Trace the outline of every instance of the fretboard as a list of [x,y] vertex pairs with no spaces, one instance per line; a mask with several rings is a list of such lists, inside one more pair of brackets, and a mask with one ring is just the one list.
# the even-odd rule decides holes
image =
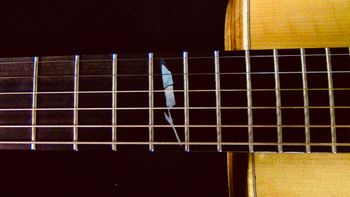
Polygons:
[[[57,150],[110,150],[114,151],[136,149],[153,151],[162,150],[191,151],[244,151],[255,152],[260,151],[283,152],[350,152],[350,63],[349,48],[327,49],[311,49],[248,51],[197,53],[185,52],[177,54],[150,53],[129,55],[122,54],[48,57],[4,58],[0,59],[0,149]],[[168,90],[163,87],[163,78],[167,75],[173,79],[172,89]],[[175,105],[167,107],[170,97],[166,96],[167,91],[174,94]],[[169,73],[162,73],[162,64],[164,59]],[[171,121],[165,118],[171,116]]]

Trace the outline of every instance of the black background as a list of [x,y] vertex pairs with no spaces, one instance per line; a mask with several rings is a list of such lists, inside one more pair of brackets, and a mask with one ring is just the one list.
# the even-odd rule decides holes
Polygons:
[[[89,54],[134,53],[153,51],[172,52],[178,52],[183,50],[194,51],[206,51],[224,48],[224,24],[226,1],[212,0],[140,0],[106,1],[91,0],[41,1],[8,1],[0,5],[0,57],[16,56]],[[1,176],[0,187],[2,194],[9,192],[9,196],[25,195],[30,196],[184,196],[227,196],[226,162],[224,153],[143,152],[33,152],[1,151],[0,156],[0,171]]]
[[0,21],[1,29],[0,36],[1,56],[21,56],[75,54],[108,54],[114,52],[120,53],[131,52],[165,51],[177,52],[182,50],[197,51],[204,51],[224,48],[224,27],[225,15],[227,0],[123,0],[108,1],[86,0],[52,1],[36,0],[38,1],[11,1],[11,3],[1,3],[0,14]]

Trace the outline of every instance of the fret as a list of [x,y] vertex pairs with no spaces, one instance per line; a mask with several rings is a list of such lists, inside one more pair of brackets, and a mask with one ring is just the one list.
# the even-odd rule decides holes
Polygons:
[[[112,126],[113,124],[112,131],[112,142],[116,142],[117,140],[117,127],[115,127],[117,124],[117,54],[113,54],[112,57],[113,60],[112,65],[112,104]],[[116,144],[112,144],[112,150],[115,151],[117,150],[117,146]]]
[[275,86],[276,104],[276,115],[277,119],[276,124],[278,126],[277,129],[278,147],[278,152],[281,153],[283,152],[283,148],[282,144],[283,142],[282,127],[280,127],[282,124],[281,97],[280,86],[279,67],[278,54],[278,50],[276,49],[273,50],[274,62],[274,67],[275,75],[274,73],[275,82]]
[[215,71],[215,84],[216,102],[216,117],[217,129],[216,127],[217,135],[217,143],[218,143],[217,147],[217,151],[221,152],[222,150],[222,144],[221,146],[222,138],[221,119],[221,96],[220,77],[220,72],[219,55],[219,51],[215,51],[214,53]]
[[309,124],[310,126],[309,107],[309,103],[308,88],[307,73],[306,66],[305,49],[300,49],[301,59],[302,78],[303,86],[304,110],[304,114],[305,132],[305,140],[306,146],[305,144],[306,152],[309,153],[311,152],[310,143],[310,129]]
[[250,56],[250,52],[249,50],[245,50],[245,57],[246,75],[246,80],[247,98],[247,107],[248,125],[248,136],[249,148],[249,152],[254,152],[254,148],[253,143],[254,140],[253,135],[253,122],[252,97],[252,88],[251,75]]
[[327,70],[328,86],[329,90],[328,89],[329,99],[330,118],[331,128],[331,134],[332,148],[332,152],[335,153],[337,152],[337,148],[335,144],[337,143],[336,131],[336,127],[333,127],[336,125],[335,112],[334,98],[333,85],[332,69],[331,58],[331,53],[329,48],[326,48],[325,50],[326,54]]
[[188,152],[190,151],[190,147],[188,143],[190,142],[189,123],[189,82],[188,63],[188,52],[183,52],[183,78],[184,96],[184,126],[185,144],[185,151]]
[[153,53],[149,53],[148,56],[148,82],[149,86],[148,90],[149,90],[148,96],[149,102],[149,111],[148,109],[149,115],[149,151],[154,151],[154,126],[153,128],[154,122],[154,110],[153,112],[154,104],[154,81],[153,62]]
[[77,145],[78,139],[78,117],[79,111],[78,111],[79,91],[79,55],[75,55],[74,66],[74,99],[73,104],[74,108],[73,117],[73,142],[74,142],[73,146],[73,150],[77,151],[78,149],[78,143]]
[[31,126],[32,124],[31,133],[31,142],[32,140],[31,146],[31,150],[36,150],[36,143],[35,145],[36,139],[36,127],[35,127],[37,123],[37,110],[36,112],[37,107],[37,103],[38,77],[38,65],[39,59],[38,57],[34,57],[33,60],[34,60],[33,65],[33,73],[32,96],[32,113],[31,118],[32,116]]

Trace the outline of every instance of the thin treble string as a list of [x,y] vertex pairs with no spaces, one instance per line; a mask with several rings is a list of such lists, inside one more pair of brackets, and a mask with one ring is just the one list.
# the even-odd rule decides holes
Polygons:
[[[148,109],[157,110],[167,110],[167,108],[165,107],[120,107],[112,108],[114,107],[109,108],[109,107],[104,108],[102,107],[80,108],[63,107],[61,108],[37,108],[33,109],[28,107],[29,108],[0,108],[0,112],[21,111],[68,111],[75,110],[75,109],[79,111],[97,111],[102,110],[100,111],[109,110],[116,110],[120,111],[125,110],[150,110]],[[234,106],[232,107],[174,107],[171,109],[178,110],[190,109],[193,110],[213,110],[217,109],[232,110],[253,109],[350,109],[350,106],[295,106],[283,106],[279,107],[271,106],[255,106],[251,107],[239,106]]]
[[[71,145],[75,144],[82,145],[150,145],[150,142],[142,141],[120,141],[116,142],[104,141],[81,141],[77,142],[67,141],[36,141],[35,144],[42,145]],[[151,144],[158,145],[183,145],[206,146],[216,146],[219,144],[216,142],[176,142],[160,141],[156,141]],[[275,142],[254,142],[250,143],[246,142],[221,142],[220,144],[224,146],[234,146],[232,145],[241,146],[246,146],[250,144],[257,146],[259,145],[268,146],[276,146],[281,143]],[[34,143],[29,141],[0,141],[0,145],[24,145]],[[307,144],[300,142],[283,142],[282,145],[287,146],[304,146]],[[329,146],[333,143],[324,143],[312,142],[308,145],[315,146]],[[337,143],[333,145],[340,146],[350,146],[350,143]]]
[[[165,91],[163,90],[155,90],[151,91],[145,90],[118,90],[114,91],[110,90],[99,90],[95,91],[77,91],[78,93],[83,94],[104,94],[121,93],[125,94],[129,93],[147,93],[151,92],[158,93],[162,93]],[[350,88],[331,88],[333,89],[325,88],[312,88],[306,89],[300,88],[286,89],[282,88],[277,90],[281,91],[301,91],[305,90],[310,91],[326,91],[330,90],[337,91],[349,91],[350,89]],[[75,92],[73,91],[39,91],[35,94],[42,94],[40,95],[51,94],[72,94]],[[0,92],[0,95],[30,95],[33,93],[31,92],[13,92],[7,91],[9,92]],[[193,90],[188,90],[187,92],[197,93],[210,92],[215,92],[215,89],[191,89]],[[248,90],[246,89],[221,89],[220,92],[245,92]],[[276,89],[267,89],[261,88],[263,89],[251,89],[252,92],[272,92],[276,91]],[[184,90],[178,89],[173,91],[175,92],[181,93],[185,92]]]
[[[74,59],[70,60],[43,60],[39,62],[41,63],[74,63]],[[29,64],[34,63],[31,61],[2,61],[1,63],[1,57],[0,60],[0,65],[5,64]],[[108,59],[107,58],[105,59],[98,59],[84,60],[80,60],[81,63],[88,62],[112,62],[112,58]],[[145,61],[149,60],[145,57],[141,57],[143,58],[121,58],[117,60],[119,61]],[[225,56],[221,56],[220,59],[226,59],[243,58],[246,56],[242,55],[227,55]],[[214,57],[212,56],[189,56],[188,58],[189,60],[194,59],[211,59]],[[271,55],[251,55],[251,58],[273,58],[273,55],[271,50]],[[305,54],[305,57],[325,57],[325,54]],[[166,60],[182,60],[182,57],[162,57]],[[293,54],[288,55],[286,54],[282,54],[278,56],[281,57],[300,57],[300,54],[293,55]],[[349,54],[347,53],[335,53],[330,55],[333,57],[334,56],[349,56]],[[154,60],[159,60],[162,58],[156,58],[155,56]]]
[[[121,125],[123,124],[115,125],[70,125],[65,125],[12,125],[0,125],[0,128],[12,128],[16,129],[23,128],[34,128],[32,127],[39,128],[75,128],[73,127],[80,128],[134,128],[132,129],[138,128],[142,128],[146,129],[151,128],[170,128],[174,127],[179,128],[183,128],[187,127],[192,128],[216,128],[219,126],[215,124],[203,125],[178,125],[180,124],[174,125],[154,125],[156,124],[150,125]],[[350,128],[350,125],[225,125],[221,124],[219,128],[246,128],[250,127],[257,128],[312,128]]]
[[[243,72],[227,72],[217,73],[213,72],[209,73],[203,73],[205,72],[201,73],[188,73],[189,76],[205,76],[226,75],[244,75],[247,73]],[[108,74],[102,74],[100,75],[96,74],[94,75],[90,74],[88,75],[81,75],[78,77],[85,78],[94,78],[109,77],[113,77],[116,75]],[[74,76],[72,75],[40,75],[42,76],[38,76],[38,78],[74,78]],[[133,74],[118,74],[117,77],[147,77],[150,75],[148,74],[139,73],[135,73]],[[16,75],[18,76],[0,76],[0,79],[30,79],[33,77],[29,75],[27,77],[26,75],[22,76]],[[276,72],[270,71],[266,71],[260,72],[262,71],[258,72],[250,72],[251,75],[274,75],[275,73]],[[292,74],[300,74],[303,72],[299,71],[280,71],[282,72],[277,72],[277,74],[285,75]],[[321,70],[319,71],[310,71],[304,72],[307,74],[328,74],[328,70],[326,71]],[[346,70],[342,71],[333,71],[329,72],[331,74],[349,74],[350,70]],[[173,76],[183,76],[183,73],[174,73]],[[162,76],[162,74],[155,73],[153,76]]]

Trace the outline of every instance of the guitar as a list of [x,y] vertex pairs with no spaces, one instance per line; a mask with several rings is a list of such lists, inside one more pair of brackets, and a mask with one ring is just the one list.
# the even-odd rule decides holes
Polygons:
[[[137,55],[111,54],[113,55],[15,58],[3,58],[0,65],[1,73],[0,122],[1,149],[60,150],[108,149],[114,151],[136,149],[155,151],[163,150],[190,151],[243,151],[251,153],[249,157],[248,173],[250,178],[260,169],[251,166],[259,152],[304,152],[308,153],[321,152],[349,152],[349,121],[346,116],[349,108],[349,88],[345,82],[349,76],[349,48],[297,49],[288,49],[290,40],[281,42],[279,49],[269,50],[254,50],[265,48],[274,48],[265,42],[258,44],[256,34],[252,31],[255,27],[254,16],[254,9],[250,10],[248,5],[259,7],[257,2],[239,1],[229,1],[229,8],[235,5],[242,8],[242,34],[235,34],[226,41],[226,49],[244,49],[244,51],[218,51],[207,53],[185,52],[181,54],[162,53],[152,53]],[[173,91],[176,106],[166,106],[167,99],[162,82],[161,59],[164,59],[173,79]],[[335,42],[327,40],[307,47],[321,47],[326,43],[328,47],[347,46],[349,34],[339,31],[345,35],[343,41]],[[249,186],[249,195],[257,194],[255,178],[251,178]],[[171,111],[173,124],[169,123],[163,114]],[[179,136],[179,141],[174,134],[174,129]],[[243,35],[241,39],[236,39],[238,35]],[[228,153],[229,163],[232,154]],[[349,24],[344,20],[344,27]]]

